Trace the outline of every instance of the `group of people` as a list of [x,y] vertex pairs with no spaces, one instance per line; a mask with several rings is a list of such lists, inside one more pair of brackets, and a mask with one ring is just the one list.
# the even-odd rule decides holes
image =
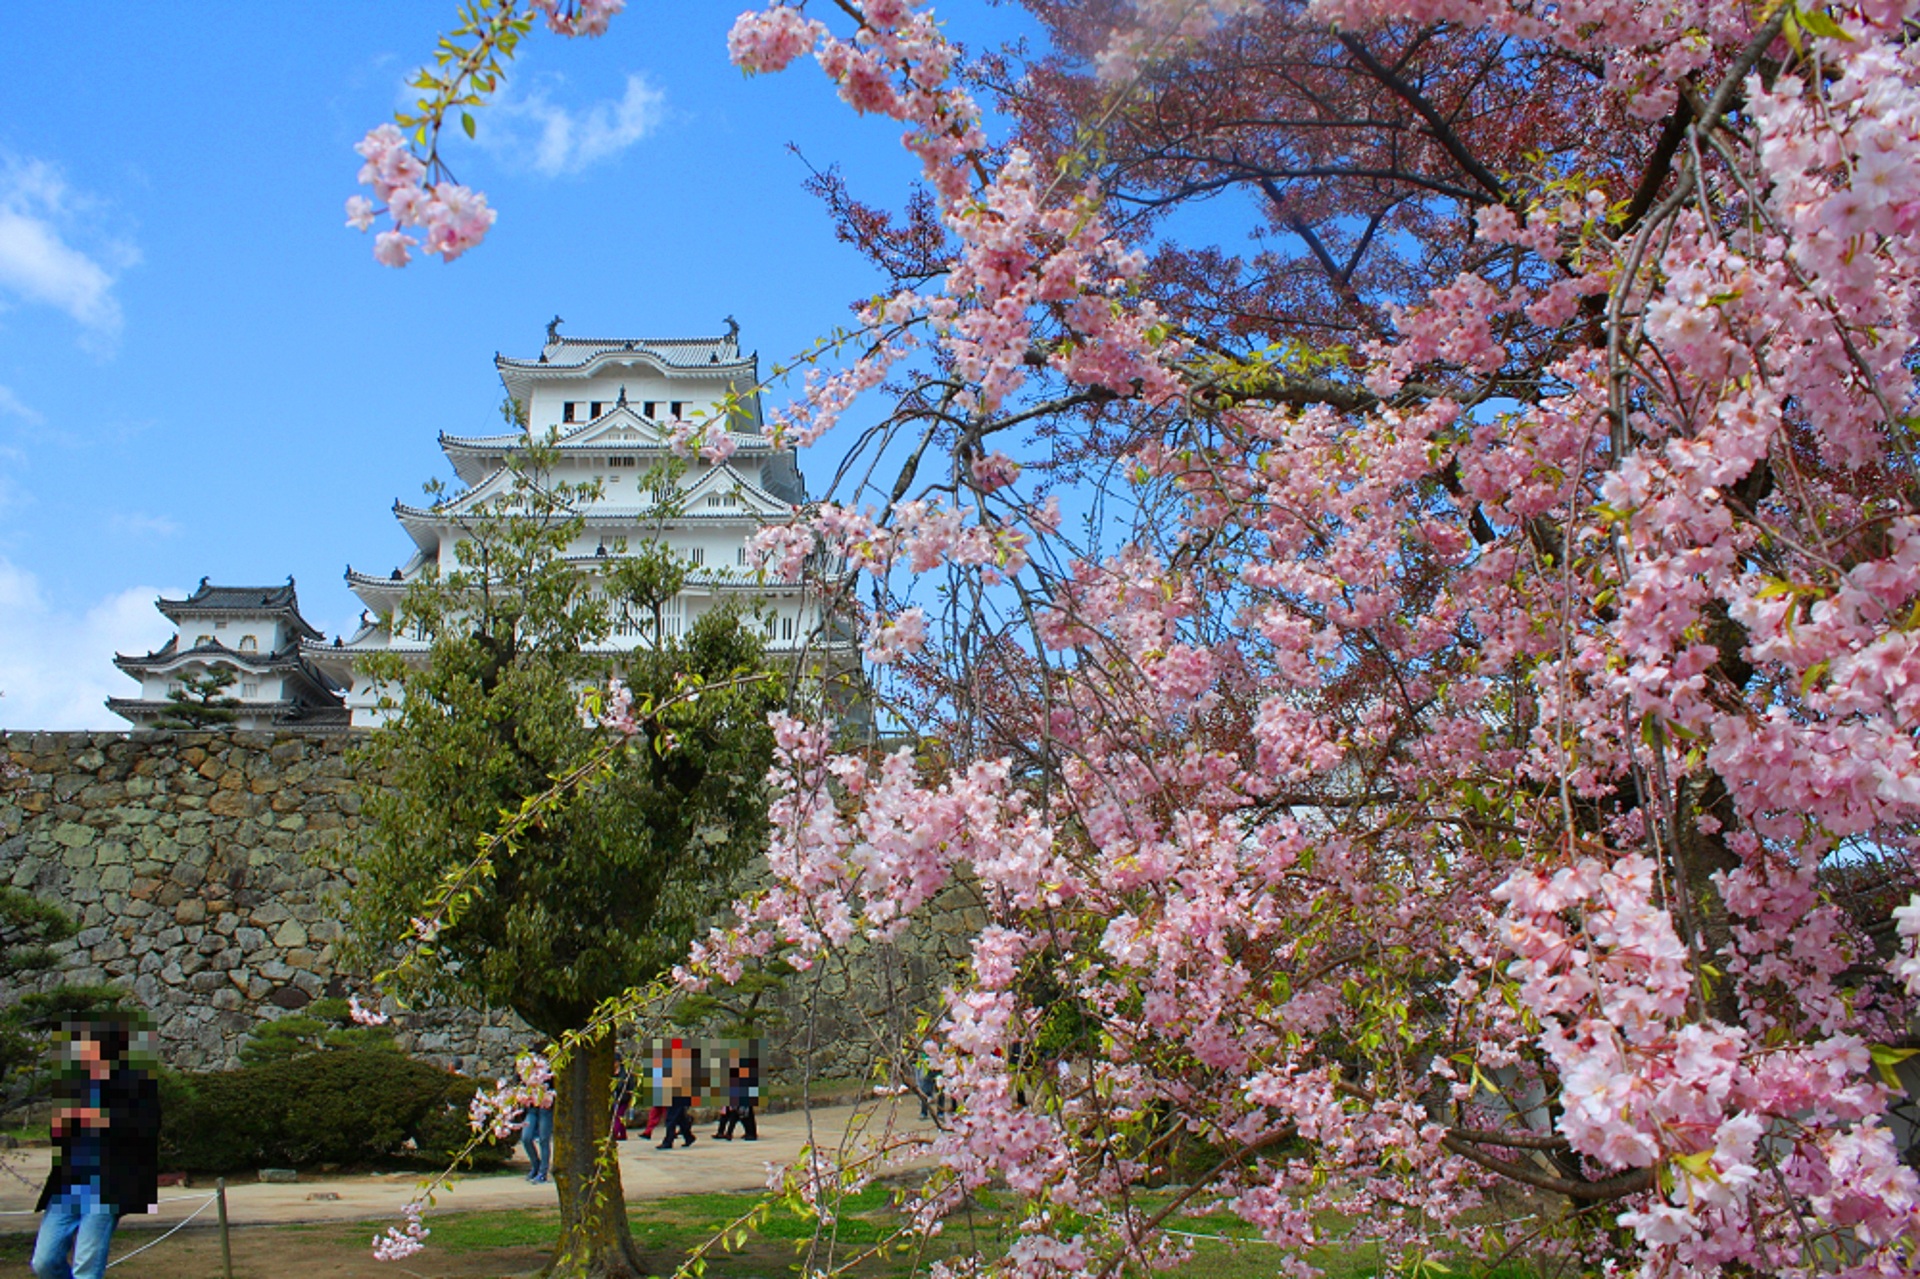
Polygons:
[[[653,1072],[654,1103],[648,1107],[644,1123],[640,1127],[642,1140],[651,1140],[656,1129],[664,1126],[660,1150],[671,1150],[677,1138],[688,1148],[696,1141],[691,1114],[697,1091],[693,1053],[677,1038]],[[736,1132],[749,1141],[758,1140],[754,1098],[742,1089],[730,1096],[719,1117],[714,1137],[719,1140],[733,1140]],[[617,1068],[614,1113],[614,1138],[620,1142],[628,1139],[629,1127],[638,1111],[636,1096],[640,1081],[622,1064]],[[661,1096],[669,1098],[667,1104],[658,1104]]]
[[[696,1142],[691,1113],[698,1093],[694,1052],[677,1038],[655,1067],[650,1080],[655,1103],[648,1106],[640,1132],[643,1140],[652,1140],[656,1129],[663,1130],[658,1149],[673,1150],[677,1141],[688,1148]],[[529,1162],[528,1181],[539,1185],[551,1180],[554,1093],[549,1076],[527,1082],[520,1095],[525,1104],[520,1119],[520,1142]],[[756,1101],[748,1085],[755,1079],[751,1069],[734,1063],[729,1069],[729,1097],[718,1117],[714,1139],[758,1141]],[[640,1109],[637,1096],[642,1081],[621,1061],[616,1066],[611,1133],[616,1141],[627,1141]],[[666,1104],[658,1104],[661,1096],[669,1098]]]

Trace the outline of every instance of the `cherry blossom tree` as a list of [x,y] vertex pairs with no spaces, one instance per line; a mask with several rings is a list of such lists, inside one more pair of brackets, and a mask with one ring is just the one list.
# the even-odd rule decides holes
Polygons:
[[[1920,1267],[1920,1188],[1891,1123],[1920,977],[1915,817],[1920,817],[1920,515],[1913,374],[1920,261],[1920,4],[1469,0],[1033,0],[1047,47],[969,59],[914,0],[846,0],[745,13],[728,44],[737,66],[772,74],[810,57],[854,111],[899,122],[924,184],[892,213],[822,173],[817,185],[896,287],[859,309],[859,336],[776,417],[787,441],[811,446],[861,399],[886,405],[841,475],[863,478],[758,543],[769,574],[852,573],[819,581],[858,623],[882,684],[940,728],[940,751],[840,751],[827,724],[778,716],[769,887],[689,957],[687,984],[733,979],[771,955],[803,968],[863,939],[896,935],[957,890],[981,902],[983,923],[928,1032],[956,1117],[835,1166],[802,1165],[793,1186],[820,1203],[898,1158],[933,1156],[911,1217],[928,1231],[973,1188],[1004,1181],[1027,1205],[1001,1271],[1078,1277],[1178,1259],[1180,1211],[1226,1207],[1254,1225],[1299,1274],[1339,1219],[1395,1262],[1521,1253],[1608,1272],[1905,1275]],[[1181,242],[1182,212],[1211,197],[1253,211],[1250,253]]]

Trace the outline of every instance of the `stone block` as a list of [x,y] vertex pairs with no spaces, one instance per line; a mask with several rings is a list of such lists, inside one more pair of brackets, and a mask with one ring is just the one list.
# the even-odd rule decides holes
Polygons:
[[52,833],[53,840],[66,848],[80,848],[89,846],[97,840],[99,833],[90,827],[71,821],[66,821],[57,826]]
[[230,986],[213,991],[210,997],[210,1002],[213,1007],[222,1011],[239,1011],[245,1007],[246,998],[241,990]]
[[234,937],[243,953],[251,954],[266,944],[267,936],[263,931],[257,928],[243,926],[235,930]]
[[297,920],[289,919],[274,932],[272,939],[275,945],[285,950],[305,946],[308,939],[307,933]]
[[190,897],[183,900],[176,906],[173,917],[177,923],[182,925],[199,924],[206,920],[208,913],[205,901],[197,897]]
[[220,817],[239,818],[250,817],[258,801],[240,789],[223,789],[209,799],[207,805],[208,812]]

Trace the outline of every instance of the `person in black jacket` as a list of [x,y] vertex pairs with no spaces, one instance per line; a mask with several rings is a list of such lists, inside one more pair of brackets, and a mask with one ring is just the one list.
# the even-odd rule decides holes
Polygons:
[[52,1119],[52,1133],[57,1149],[49,1177],[35,1208],[44,1213],[30,1264],[37,1279],[102,1279],[117,1218],[129,1212],[156,1210],[160,1116],[158,1082],[133,1053],[133,1028],[125,1019],[97,1019],[69,1027],[61,1103]]

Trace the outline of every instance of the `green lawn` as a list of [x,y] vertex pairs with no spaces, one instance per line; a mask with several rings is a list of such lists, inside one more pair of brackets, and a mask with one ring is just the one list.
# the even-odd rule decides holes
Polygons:
[[[814,1222],[774,1205],[754,1232],[728,1250],[714,1250],[708,1256],[705,1279],[769,1279],[795,1272],[811,1246],[817,1249],[807,1261],[817,1270],[846,1264],[893,1233],[900,1223],[889,1191],[875,1186],[842,1201],[838,1226],[831,1244],[814,1241]],[[654,1273],[665,1275],[757,1204],[756,1195],[701,1194],[665,1198],[635,1206],[629,1217],[634,1237]],[[854,1279],[902,1279],[934,1261],[962,1255],[996,1256],[1010,1242],[1004,1230],[1010,1196],[1002,1192],[978,1194],[967,1209],[949,1218],[941,1234],[923,1245],[905,1244],[865,1258],[852,1272]],[[472,1259],[485,1268],[484,1254],[497,1250],[541,1248],[552,1242],[558,1224],[555,1210],[527,1210],[452,1214],[430,1217],[432,1250]],[[1267,1279],[1275,1273],[1276,1250],[1254,1237],[1247,1226],[1224,1213],[1169,1222],[1176,1229],[1218,1238],[1195,1239],[1193,1259],[1167,1274],[1173,1279]],[[263,1227],[248,1231],[248,1253],[256,1253],[265,1235],[347,1256],[367,1254],[370,1222]],[[1333,1279],[1382,1279],[1377,1252],[1369,1245],[1324,1249],[1312,1258]],[[1492,1273],[1464,1258],[1451,1258],[1448,1271],[1429,1271],[1422,1279],[1534,1279],[1531,1267],[1509,1264]],[[25,1262],[28,1234],[0,1234],[0,1271]]]

